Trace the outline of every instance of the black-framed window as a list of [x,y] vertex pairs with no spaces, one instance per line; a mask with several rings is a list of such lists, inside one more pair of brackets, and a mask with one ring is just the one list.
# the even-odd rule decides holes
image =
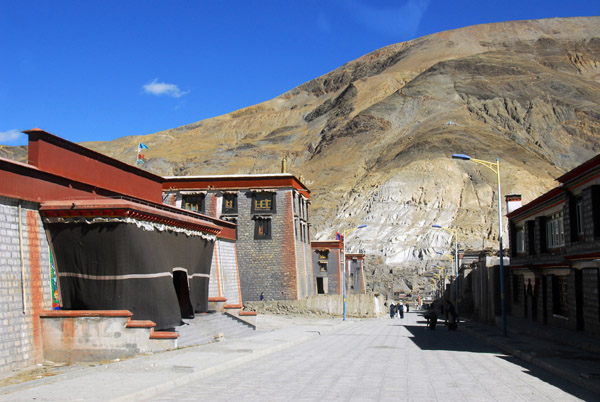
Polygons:
[[578,197],[575,201],[575,225],[577,240],[584,239],[584,222],[583,205],[583,201],[582,197]]
[[520,226],[515,228],[515,244],[516,252],[517,254],[521,254],[525,253],[525,231],[524,226]]
[[327,272],[328,263],[326,259],[325,261],[319,261],[318,263],[319,267],[319,271],[322,272]]
[[563,212],[558,212],[547,218],[545,222],[546,228],[546,249],[553,249],[564,246],[564,239],[563,216]]
[[182,204],[184,209],[200,213],[204,213],[205,209],[205,195],[184,195],[182,198]]
[[275,193],[267,192],[261,192],[259,193],[254,193],[252,203],[252,213],[256,213],[265,212],[272,213],[276,212],[275,201]]
[[224,214],[236,214],[238,211],[238,199],[237,194],[224,194],[223,197],[223,201],[222,210]]
[[255,231],[254,236],[255,240],[260,240],[271,239],[271,219],[255,219]]

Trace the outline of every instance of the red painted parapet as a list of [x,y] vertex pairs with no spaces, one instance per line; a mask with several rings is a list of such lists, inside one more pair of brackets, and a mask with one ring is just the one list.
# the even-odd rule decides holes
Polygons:
[[71,180],[136,198],[158,203],[162,203],[162,184],[163,178],[133,166],[71,142],[39,129],[31,129],[23,132],[29,135],[28,153],[28,163],[46,172]]
[[42,204],[40,210],[41,216],[48,219],[57,218],[67,219],[72,218],[130,218],[142,221],[152,222],[190,230],[195,230],[215,235],[220,234],[221,228],[213,223],[184,214],[180,209],[174,208],[170,210],[163,208],[159,209],[152,205],[146,205],[126,200],[102,199],[96,200],[58,201],[49,201]]
[[85,317],[130,317],[134,314],[128,310],[52,310],[50,311],[43,311],[40,313],[40,317],[45,318],[62,318]]

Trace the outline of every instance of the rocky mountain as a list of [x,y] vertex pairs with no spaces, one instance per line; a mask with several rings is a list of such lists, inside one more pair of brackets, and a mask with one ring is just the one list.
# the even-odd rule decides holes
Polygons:
[[281,158],[288,157],[288,171],[302,177],[312,191],[312,236],[316,239],[331,239],[336,230],[345,230],[365,222],[368,227],[347,235],[350,250],[363,249],[370,257],[370,287],[378,291],[392,286],[409,291],[425,286],[425,279],[417,274],[442,261],[434,251],[450,252],[450,233],[430,227],[435,223],[457,229],[461,249],[498,248],[498,231],[495,174],[481,165],[449,158],[454,152],[493,162],[499,157],[501,168],[502,194],[519,193],[527,203],[556,185],[554,178],[595,155],[600,151],[600,17],[507,22],[474,26],[435,34],[379,49],[269,101],[224,115],[154,134],[121,138],[110,142],[91,142],[84,145],[131,163],[132,151],[141,140],[149,146],[145,168],[163,175],[254,173],[279,172]]

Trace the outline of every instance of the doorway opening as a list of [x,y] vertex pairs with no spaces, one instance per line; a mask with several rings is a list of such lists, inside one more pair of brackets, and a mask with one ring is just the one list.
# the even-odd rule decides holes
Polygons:
[[316,278],[317,282],[317,294],[325,294],[324,285],[324,278],[320,277],[318,277]]
[[187,274],[187,272],[183,270],[173,270],[173,282],[175,289],[179,305],[182,318],[187,318],[189,319],[194,318],[194,311],[192,305],[190,301],[189,284]]

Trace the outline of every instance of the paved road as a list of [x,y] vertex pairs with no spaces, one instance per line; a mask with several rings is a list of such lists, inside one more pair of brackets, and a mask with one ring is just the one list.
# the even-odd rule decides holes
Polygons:
[[241,365],[227,371],[205,376],[200,380],[151,399],[161,401],[189,401],[208,400],[212,402],[229,401],[511,401],[553,401],[598,400],[598,396],[512,357],[501,354],[497,349],[484,344],[462,331],[448,332],[443,324],[435,331],[426,330],[418,313],[411,312],[402,319],[361,320],[336,331],[323,334],[306,342]]

